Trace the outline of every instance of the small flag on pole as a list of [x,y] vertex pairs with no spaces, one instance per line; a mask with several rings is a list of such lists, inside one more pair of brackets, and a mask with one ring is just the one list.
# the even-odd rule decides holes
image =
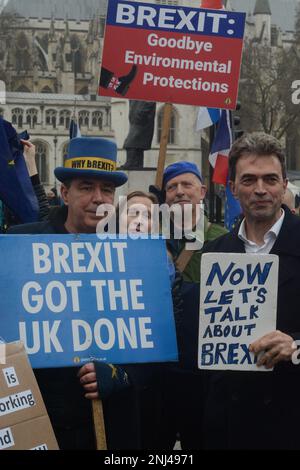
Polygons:
[[215,183],[222,184],[226,186],[227,181],[228,169],[228,157],[229,153],[232,143],[232,135],[230,121],[230,111],[226,110],[222,110],[221,117],[219,122],[217,131],[214,139],[212,145],[210,153],[209,158],[210,163],[214,169],[214,172],[212,181]]
[[74,103],[73,114],[70,123],[69,130],[69,134],[70,140],[77,137],[81,137],[80,127],[76,117],[76,99],[75,99]]
[[75,114],[74,114],[70,122],[69,133],[70,139],[72,139],[76,137],[81,137],[81,134],[79,125],[77,122],[77,118],[76,120]]
[[212,146],[209,160],[214,169],[212,182],[224,185],[226,189],[225,198],[225,207],[224,222],[225,226],[228,230],[232,230],[236,224],[242,211],[239,201],[235,199],[231,191],[228,180],[228,160],[229,154],[232,144],[232,135],[230,115],[230,111],[226,110],[222,110],[221,116],[216,134]]
[[212,108],[200,107],[198,113],[196,125],[196,131],[198,131],[206,128],[218,122],[221,116],[221,110]]

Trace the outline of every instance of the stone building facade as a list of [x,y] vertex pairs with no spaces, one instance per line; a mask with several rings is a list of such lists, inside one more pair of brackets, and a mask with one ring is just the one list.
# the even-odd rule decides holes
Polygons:
[[[120,164],[125,161],[126,155],[123,144],[128,132],[129,126],[128,120],[129,102],[124,99],[112,99],[97,96],[107,1],[99,0],[28,0],[22,3],[18,0],[8,0],[4,12],[16,12],[20,17],[13,29],[0,38],[0,70],[4,69],[7,94],[6,106],[0,106],[0,113],[20,130],[27,129],[38,150],[38,163],[43,182],[48,187],[54,186],[53,168],[62,161],[68,139],[68,126],[74,111],[79,123],[82,135],[95,136],[102,136],[115,139],[118,146],[118,159]],[[167,164],[182,158],[198,162],[201,166],[201,134],[195,132],[197,107],[175,105],[173,109],[170,137],[167,156]],[[145,152],[145,166],[155,169],[157,165],[160,132],[162,123],[163,104],[158,102],[154,136],[151,150]],[[146,177],[145,184],[151,183],[152,172]],[[178,4],[177,0],[168,0],[169,4]],[[191,0],[184,3],[192,5]]]
[[70,94],[7,92],[7,105],[0,108],[0,112],[7,120],[11,122],[18,131],[25,129],[29,132],[32,141],[36,147],[36,157],[40,175],[42,182],[48,187],[54,187],[56,183],[53,172],[55,167],[62,164],[69,140],[69,125],[75,109],[82,135],[99,136],[114,138],[114,134],[111,128],[111,113],[109,100],[91,100],[88,95],[74,95]]
[[[71,117],[75,114],[79,122],[82,135],[108,137],[116,140],[118,147],[118,158],[120,165],[125,161],[126,156],[123,144],[128,132],[129,124],[128,120],[129,104],[128,99],[97,97],[106,10],[106,0],[27,0],[23,2],[16,0],[3,0],[6,4],[4,11],[18,14],[19,18],[14,27],[0,36],[0,72],[4,70],[7,93],[7,101],[5,106],[0,106],[0,113],[20,130],[27,129],[38,150],[37,160],[42,179],[47,187],[52,187],[55,183],[53,172],[54,167],[62,162],[69,136],[68,130]],[[203,169],[204,176],[208,177],[208,132],[196,133],[195,126],[198,109],[190,106],[174,105],[166,164],[171,163],[177,160],[184,159],[197,162]],[[257,0],[253,14],[247,16],[246,37],[257,38],[261,43],[269,41],[278,45],[292,41],[292,36],[282,33],[272,24],[270,6],[268,0]],[[158,102],[154,136],[151,150],[145,152],[145,167],[156,169],[158,156],[163,104]],[[177,5],[194,6],[194,0],[155,0],[159,3]],[[145,179],[145,186],[153,181],[153,170]],[[231,9],[230,0],[224,0],[225,8]],[[140,174],[139,182],[143,180]]]

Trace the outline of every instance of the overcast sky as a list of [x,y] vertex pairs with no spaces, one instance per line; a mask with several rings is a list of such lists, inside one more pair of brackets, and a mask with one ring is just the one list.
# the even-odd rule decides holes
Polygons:
[[[280,26],[282,30],[294,30],[295,12],[295,8],[298,3],[299,5],[299,0],[269,0],[269,4],[272,12],[272,23]],[[252,12],[253,13],[256,0],[231,0],[231,4],[236,11]]]

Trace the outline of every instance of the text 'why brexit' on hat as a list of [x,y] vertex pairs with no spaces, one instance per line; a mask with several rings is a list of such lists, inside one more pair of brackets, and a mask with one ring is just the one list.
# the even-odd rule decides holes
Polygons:
[[70,179],[86,177],[97,178],[107,181],[111,181],[117,186],[123,185],[127,180],[127,174],[116,170],[117,144],[109,139],[90,137],[79,137],[71,139],[68,150],[68,153],[65,158],[63,167],[57,167],[54,171],[55,175],[59,181],[63,182]]

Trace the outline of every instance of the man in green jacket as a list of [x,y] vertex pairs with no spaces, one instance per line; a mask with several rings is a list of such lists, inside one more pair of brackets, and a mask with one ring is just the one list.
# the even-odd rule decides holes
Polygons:
[[[170,165],[165,169],[163,179],[163,189],[165,193],[165,200],[169,207],[176,206],[182,209],[172,217],[173,225],[168,245],[183,279],[181,291],[183,300],[183,313],[180,324],[177,324],[177,336],[180,362],[175,366],[170,366],[168,375],[166,373],[165,398],[165,411],[166,415],[162,429],[166,437],[166,447],[172,447],[176,433],[180,436],[181,445],[183,449],[201,449],[201,437],[199,431],[201,426],[204,386],[203,375],[197,368],[200,283],[200,266],[203,246],[206,242],[216,239],[228,231],[223,227],[209,222],[204,213],[203,202],[206,192],[200,171],[195,163],[185,161],[181,161]],[[183,223],[179,212],[189,214]]]
[[[224,227],[210,223],[204,213],[203,206],[203,202],[206,192],[206,187],[203,183],[202,177],[197,165],[191,162],[181,161],[170,165],[165,169],[163,179],[163,187],[166,197],[166,202],[171,208],[174,204],[180,206],[183,212],[186,206],[190,204],[192,222],[184,221],[191,226],[185,226],[181,232],[183,236],[179,239],[171,238],[169,242],[169,246],[183,276],[184,282],[196,283],[200,283],[200,263],[203,244],[216,238],[228,232]],[[190,237],[195,240],[193,244]]]

